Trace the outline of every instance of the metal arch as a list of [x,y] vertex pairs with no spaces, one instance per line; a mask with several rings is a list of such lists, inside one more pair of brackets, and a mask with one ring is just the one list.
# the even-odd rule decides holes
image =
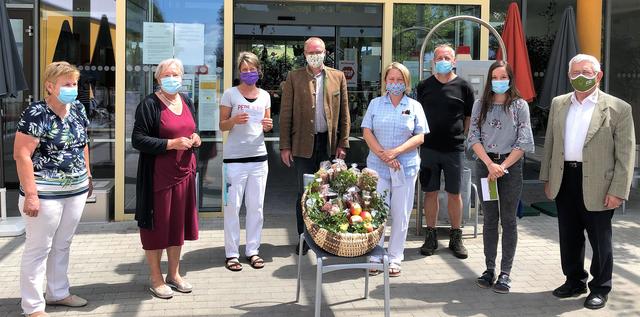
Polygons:
[[461,16],[456,16],[448,18],[442,21],[433,27],[426,36],[424,40],[420,51],[419,62],[419,70],[420,68],[419,77],[420,82],[423,78],[425,69],[424,66],[424,55],[427,44],[429,40],[438,28],[447,23],[462,20],[466,20],[470,21],[475,22],[487,28],[497,39],[499,43],[500,48],[502,51],[502,60],[506,62],[507,58],[506,53],[506,49],[503,41],[499,33],[488,23],[474,16],[463,15]]

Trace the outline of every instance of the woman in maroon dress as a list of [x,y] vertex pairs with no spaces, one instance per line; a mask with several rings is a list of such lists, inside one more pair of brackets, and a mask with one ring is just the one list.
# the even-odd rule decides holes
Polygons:
[[[157,297],[167,299],[173,297],[173,290],[185,293],[191,292],[192,286],[179,275],[179,264],[182,246],[185,240],[198,240],[198,226],[195,177],[196,171],[196,159],[193,149],[200,146],[201,141],[196,131],[195,111],[191,100],[186,96],[178,93],[182,81],[183,69],[182,63],[176,59],[168,59],[159,64],[155,73],[155,78],[161,86],[160,90],[146,97],[137,107],[132,138],[133,147],[140,151],[136,189],[136,219],[140,228],[140,236],[150,270],[150,291]],[[168,252],[168,272],[165,280],[162,275],[160,262],[164,248]]]

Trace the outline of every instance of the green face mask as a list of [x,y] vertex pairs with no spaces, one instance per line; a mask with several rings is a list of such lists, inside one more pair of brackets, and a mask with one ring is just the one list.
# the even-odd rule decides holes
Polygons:
[[580,92],[584,92],[588,91],[592,88],[597,84],[597,74],[590,78],[586,77],[586,76],[581,74],[574,78],[570,79],[571,84],[576,91]]

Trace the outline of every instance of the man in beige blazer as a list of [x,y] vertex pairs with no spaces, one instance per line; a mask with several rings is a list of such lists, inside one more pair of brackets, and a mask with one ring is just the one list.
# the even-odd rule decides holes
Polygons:
[[605,307],[612,284],[612,271],[613,265],[611,220],[613,213],[629,195],[634,165],[635,134],[631,105],[598,89],[602,74],[598,60],[593,56],[579,54],[570,61],[568,74],[575,92],[553,98],[549,115],[544,148],[544,157],[541,163],[540,180],[545,182],[545,193],[549,199],[555,200],[558,212],[559,236],[562,269],[566,279],[565,283],[553,291],[553,295],[562,298],[575,296],[587,292],[586,283],[589,275],[584,269],[585,240],[584,235],[585,229],[593,251],[590,271],[593,277],[588,284],[590,292],[584,303],[585,308],[596,309]]
[[[280,153],[282,162],[288,167],[294,166],[296,170],[298,183],[298,195],[295,203],[296,207],[297,229],[299,234],[303,232],[304,226],[300,202],[303,191],[303,174],[314,174],[319,167],[319,163],[333,156],[344,159],[346,155],[346,150],[349,146],[350,116],[349,112],[346,77],[342,72],[324,65],[325,51],[325,44],[320,38],[312,37],[305,42],[304,51],[307,66],[289,72],[283,88],[280,115]],[[303,246],[303,255],[309,250],[305,242]],[[296,253],[299,252],[297,243]]]

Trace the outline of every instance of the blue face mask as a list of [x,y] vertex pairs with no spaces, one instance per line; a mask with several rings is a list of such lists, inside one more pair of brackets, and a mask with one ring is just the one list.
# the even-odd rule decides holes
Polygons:
[[493,80],[491,81],[492,87],[492,91],[497,94],[503,94],[509,90],[510,86],[510,80],[506,79],[508,80]]
[[167,93],[169,94],[173,94],[177,93],[182,86],[181,81],[182,81],[180,77],[165,77],[161,79],[161,89]]
[[386,86],[386,90],[392,95],[398,96],[403,94],[405,92],[406,88],[406,87],[404,83],[387,83]]
[[63,104],[67,104],[72,102],[77,99],[78,92],[77,87],[60,87],[59,93],[57,97],[59,101]]
[[435,63],[435,69],[438,74],[440,74],[444,75],[450,73],[452,70],[453,66],[452,62],[444,60],[442,60]]

